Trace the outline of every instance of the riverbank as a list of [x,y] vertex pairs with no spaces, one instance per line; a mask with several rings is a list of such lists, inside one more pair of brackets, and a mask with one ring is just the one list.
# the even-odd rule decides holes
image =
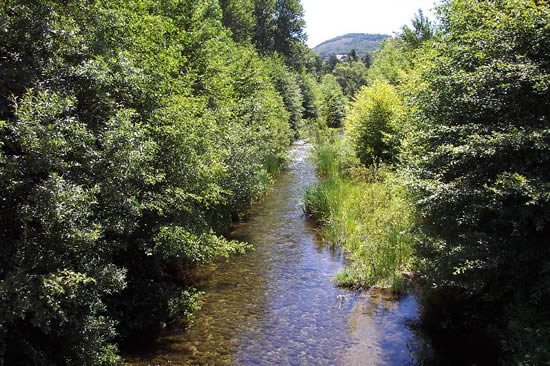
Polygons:
[[124,354],[130,365],[168,364],[187,365],[205,364],[228,365],[283,364],[362,365],[367,358],[371,364],[409,364],[419,357],[424,345],[406,324],[418,314],[415,297],[411,295],[395,298],[385,293],[354,291],[336,286],[330,279],[344,267],[344,257],[338,248],[327,246],[319,237],[316,226],[304,215],[302,202],[305,189],[318,182],[315,168],[308,158],[311,145],[301,142],[293,145],[289,166],[277,176],[271,190],[249,209],[245,219],[232,227],[229,239],[248,243],[255,247],[253,251],[198,269],[193,285],[204,292],[204,305],[195,315],[195,324],[188,328],[174,327],[165,329],[149,348],[142,347],[137,354]]
[[305,194],[305,210],[321,227],[321,236],[332,245],[340,247],[347,253],[349,264],[335,276],[334,280],[338,285],[356,288],[376,287],[389,288],[401,293],[405,288],[412,266],[412,231],[414,211],[404,188],[395,177],[391,169],[381,166],[360,167],[345,139],[341,138],[336,131],[328,131],[319,137],[311,156],[322,178],[320,182],[308,189]]

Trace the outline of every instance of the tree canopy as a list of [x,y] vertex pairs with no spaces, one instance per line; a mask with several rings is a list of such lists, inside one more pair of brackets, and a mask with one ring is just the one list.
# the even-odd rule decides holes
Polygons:
[[[286,151],[297,125],[301,124],[303,105],[299,81],[284,63],[261,58],[250,42],[252,2],[224,1],[201,0],[72,2],[8,0],[1,6],[0,49],[0,236],[3,252],[0,263],[0,364],[71,364],[88,365],[111,364],[118,362],[117,342],[191,315],[198,305],[199,293],[183,279],[182,272],[199,264],[246,250],[249,245],[222,237],[232,220],[264,192],[274,171],[286,160]],[[295,6],[284,15],[295,28],[287,35],[298,38],[300,21],[290,13],[301,10]],[[286,2],[280,2],[275,9],[286,9]]]

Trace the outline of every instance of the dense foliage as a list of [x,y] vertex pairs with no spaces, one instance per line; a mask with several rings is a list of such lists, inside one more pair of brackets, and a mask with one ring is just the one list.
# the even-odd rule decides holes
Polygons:
[[[116,341],[191,315],[198,304],[198,294],[181,274],[194,265],[246,250],[247,245],[220,237],[234,218],[265,190],[272,172],[284,161],[287,147],[307,105],[309,117],[315,117],[314,101],[303,101],[301,85],[311,85],[311,79],[299,80],[282,62],[262,59],[248,42],[252,8],[246,2],[224,1],[225,14],[214,0],[124,1],[9,1],[2,2],[0,36],[0,235],[3,252],[0,261],[0,364],[108,364],[118,361]],[[300,40],[300,10],[293,5],[294,14],[285,14],[295,28],[287,35],[292,45]],[[283,11],[287,2],[279,1],[276,8]],[[277,29],[284,31],[282,19]],[[232,34],[221,23],[231,26]]]
[[289,122],[296,136],[301,126],[302,118],[304,113],[303,98],[299,81],[299,75],[290,71],[281,59],[273,58],[270,64],[270,76],[277,90],[282,97],[284,105],[290,116]]
[[[402,33],[383,42],[367,72],[366,83],[355,96],[345,119],[346,137],[360,162],[371,170],[380,165],[397,173],[412,195],[407,197],[417,210],[414,251],[417,269],[427,286],[423,305],[425,327],[435,330],[434,346],[438,347],[447,340],[455,344],[457,335],[472,340],[469,353],[446,349],[439,363],[457,362],[466,364],[493,362],[500,356],[506,363],[531,365],[547,363],[550,358],[550,276],[550,250],[548,246],[550,214],[550,136],[549,132],[550,90],[550,7],[546,1],[506,0],[483,2],[468,0],[446,0],[438,7],[439,23],[435,27],[421,12],[413,19],[412,28],[405,26]],[[351,186],[327,180],[307,193],[306,199],[313,214],[327,218],[349,237],[348,225],[377,227],[369,219],[353,213],[353,209],[361,205],[363,192],[374,192],[370,185],[357,192],[356,187],[366,184],[360,181]],[[356,284],[361,272],[354,269],[373,265],[374,252],[363,258],[351,248],[352,266],[338,279]],[[317,149],[319,168],[334,165],[328,157],[338,160],[341,155],[333,146],[320,145]],[[385,240],[365,231],[362,246],[381,245]],[[334,72],[342,67],[335,61]]]
[[360,61],[352,61],[336,64],[332,72],[342,89],[345,95],[351,98],[362,86],[366,85],[367,69],[364,63]]
[[428,18],[424,16],[423,11],[420,9],[413,19],[412,22],[412,28],[406,25],[402,27],[402,32],[399,36],[405,43],[410,49],[415,49],[421,47],[423,43],[433,38],[434,34],[433,24],[429,20]]
[[400,143],[400,133],[404,128],[401,123],[403,116],[402,103],[394,87],[382,80],[369,87],[363,87],[350,107],[350,112],[346,115],[345,124],[347,133],[353,144],[357,156],[365,166],[372,164],[377,165],[384,161],[390,163],[396,161]]
[[550,96],[550,7],[546,1],[503,1],[484,2],[457,0],[447,2],[440,8],[441,30],[434,42],[421,58],[407,98],[412,110],[412,128],[405,157],[411,184],[421,216],[420,225],[424,234],[416,249],[423,262],[423,270],[429,281],[439,287],[458,293],[470,305],[465,318],[477,327],[486,323],[495,323],[501,329],[505,328],[504,346],[529,365],[550,359],[549,335],[550,303],[549,281],[550,249],[547,242],[550,235]]
[[[324,180],[306,192],[306,208],[324,227],[325,237],[349,250],[350,266],[336,278],[343,285],[401,287],[414,249],[415,267],[427,286],[423,310],[440,336],[473,335],[495,340],[509,364],[540,364],[550,359],[550,250],[548,245],[550,214],[550,7],[545,0],[446,0],[439,8],[439,24],[435,26],[420,12],[398,36],[383,40],[381,48],[360,62],[356,51],[345,64],[332,57],[326,65],[304,45],[303,10],[299,0],[143,0],[103,1],[5,0],[0,6],[0,208],[2,255],[0,259],[0,364],[66,364],[99,365],[119,362],[118,342],[181,319],[190,319],[200,303],[200,294],[184,276],[194,266],[245,251],[249,245],[225,239],[222,234],[265,189],[286,158],[288,143],[313,128],[345,127],[344,139],[333,133],[319,140],[313,155]],[[456,353],[466,363],[487,360]]]
[[335,77],[331,74],[327,74],[322,78],[321,85],[322,98],[321,111],[321,115],[329,127],[341,127],[346,112],[347,100],[343,92]]

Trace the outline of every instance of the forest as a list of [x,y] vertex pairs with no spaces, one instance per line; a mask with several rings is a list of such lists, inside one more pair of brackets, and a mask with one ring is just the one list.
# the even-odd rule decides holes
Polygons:
[[384,40],[378,50],[360,59],[353,50],[345,62],[326,63],[306,46],[304,10],[299,0],[5,0],[0,3],[0,215],[0,365],[111,365],[123,362],[119,346],[185,318],[190,325],[203,296],[187,276],[196,266],[252,251],[251,244],[225,238],[232,223],[241,219],[252,202],[260,199],[287,164],[289,144],[304,137],[315,143],[312,156],[322,180],[304,193],[305,211],[316,221],[327,242],[344,247],[350,262],[334,281],[349,288],[389,287],[400,293],[410,286],[423,287],[421,324],[435,343],[470,337],[492,347],[500,364],[536,365],[550,362],[550,4],[545,0],[442,0],[432,21],[419,12],[398,34]]

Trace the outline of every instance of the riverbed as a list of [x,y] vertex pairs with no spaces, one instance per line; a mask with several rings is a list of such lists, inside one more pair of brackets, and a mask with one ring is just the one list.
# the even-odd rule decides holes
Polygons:
[[344,266],[345,259],[342,253],[330,247],[319,238],[314,227],[304,215],[302,201],[304,190],[318,179],[314,167],[307,157],[312,146],[302,141],[293,145],[291,162],[288,168],[278,176],[271,190],[258,202],[251,207],[245,220],[234,225],[229,237],[253,244],[254,251],[199,269],[196,274],[196,287],[205,292],[203,308],[196,314],[195,323],[192,327],[177,326],[164,330],[151,347],[126,358],[130,365],[415,365],[423,346],[407,324],[417,317],[418,309],[414,295],[407,295],[397,298],[380,291],[356,292],[336,287],[330,279]]

